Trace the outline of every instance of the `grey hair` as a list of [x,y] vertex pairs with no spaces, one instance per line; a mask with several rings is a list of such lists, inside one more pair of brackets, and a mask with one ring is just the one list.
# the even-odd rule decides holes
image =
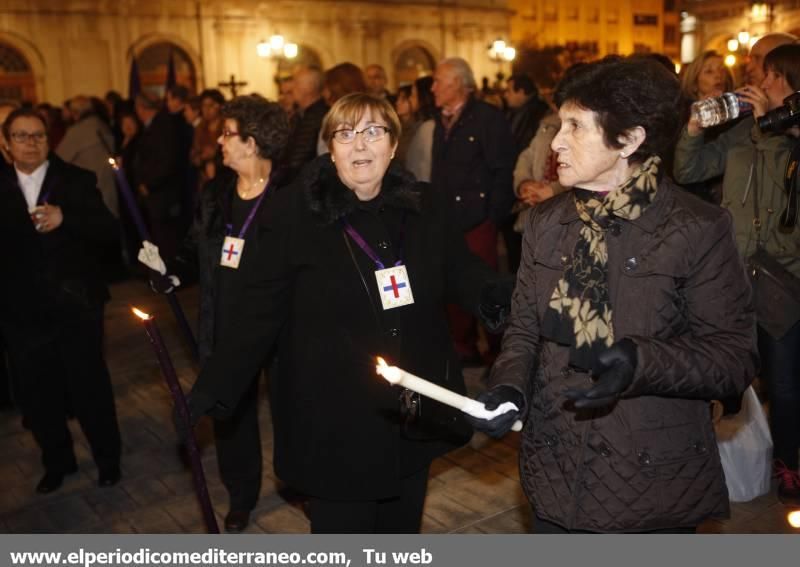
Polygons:
[[477,90],[477,86],[472,69],[467,61],[459,57],[449,57],[440,61],[439,65],[446,65],[452,68],[456,75],[459,79],[463,87],[471,91]]

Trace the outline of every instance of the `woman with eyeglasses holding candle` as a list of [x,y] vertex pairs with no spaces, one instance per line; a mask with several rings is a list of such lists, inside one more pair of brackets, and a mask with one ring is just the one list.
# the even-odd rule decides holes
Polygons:
[[[238,96],[222,108],[223,129],[218,139],[225,169],[205,185],[195,215],[194,223],[175,258],[165,265],[153,243],[145,242],[139,256],[140,260],[153,270],[152,286],[163,294],[178,285],[199,279],[201,292],[198,341],[201,363],[209,359],[220,339],[220,329],[232,324],[233,308],[249,273],[257,269],[259,257],[265,244],[263,224],[278,182],[272,165],[285,148],[288,138],[288,120],[280,106],[257,95]],[[229,511],[225,518],[225,529],[230,532],[241,532],[248,525],[250,512],[257,504],[261,483],[262,463],[257,411],[258,380],[265,355],[245,380],[246,395],[226,413],[227,420],[215,420],[214,429],[218,464],[223,482],[229,494]],[[201,403],[201,393],[196,391],[194,403]]]
[[[335,103],[322,125],[322,135],[330,151],[309,164],[293,185],[279,192],[268,212],[266,244],[257,251],[258,272],[249,277],[231,308],[230,325],[220,328],[221,340],[197,381],[190,400],[195,417],[215,408],[235,406],[244,394],[246,382],[268,352],[277,346],[278,371],[271,379],[274,432],[274,463],[277,476],[308,497],[312,533],[418,533],[431,460],[467,441],[471,430],[457,413],[399,391],[375,374],[376,356],[445,387],[464,394],[463,379],[444,315],[444,305],[451,300],[497,321],[511,290],[487,266],[468,252],[444,195],[419,182],[392,161],[400,134],[399,119],[389,103],[365,94],[350,94]],[[201,392],[207,406],[195,405],[195,392]]]

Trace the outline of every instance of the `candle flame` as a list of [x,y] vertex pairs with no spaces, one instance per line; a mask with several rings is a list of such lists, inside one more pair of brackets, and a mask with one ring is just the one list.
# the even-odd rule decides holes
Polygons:
[[796,528],[800,528],[800,510],[795,510],[787,514],[787,518],[788,522],[792,527]]
[[388,381],[393,384],[399,383],[402,377],[400,369],[394,366],[389,366],[382,357],[377,357],[377,361],[376,372]]
[[138,317],[143,320],[147,320],[152,319],[150,315],[134,307],[132,307],[132,312]]

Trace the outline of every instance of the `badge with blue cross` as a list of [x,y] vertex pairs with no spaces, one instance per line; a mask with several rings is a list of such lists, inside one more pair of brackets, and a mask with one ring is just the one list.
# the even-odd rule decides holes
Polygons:
[[226,236],[223,244],[220,265],[226,267],[234,269],[238,269],[242,254],[245,241],[243,239],[230,236]]
[[375,271],[379,291],[384,311],[386,310],[414,303],[413,296],[407,271],[405,265],[401,265]]

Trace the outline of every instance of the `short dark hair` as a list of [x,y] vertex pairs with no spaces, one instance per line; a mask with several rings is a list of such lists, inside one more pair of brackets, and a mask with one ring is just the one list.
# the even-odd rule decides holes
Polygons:
[[661,64],[650,58],[615,56],[571,68],[556,88],[554,99],[559,108],[568,102],[595,113],[597,123],[603,131],[605,144],[610,148],[620,149],[625,145],[620,140],[629,130],[638,126],[644,128],[646,139],[629,158],[631,163],[643,163],[650,155],[666,156],[677,137],[681,124],[675,113],[682,101],[679,80]]
[[222,118],[236,121],[240,138],[245,142],[250,136],[254,139],[259,156],[265,159],[275,160],[280,157],[287,144],[289,132],[288,118],[283,110],[277,103],[269,101],[260,95],[256,94],[237,96],[222,107]]
[[425,76],[417,79],[414,84],[417,90],[418,104],[419,102],[418,118],[424,121],[435,117],[436,111],[435,99],[431,91],[433,81],[433,77],[429,76]]
[[800,43],[793,43],[779,46],[768,52],[764,59],[763,66],[765,71],[771,70],[784,77],[790,88],[796,91],[800,89]]
[[191,107],[191,108],[197,112],[200,112],[201,104],[201,100],[199,96],[191,96],[186,102],[186,104]]
[[186,86],[176,84],[171,86],[167,88],[167,92],[174,98],[179,100],[185,103],[189,97],[189,90]]
[[45,133],[49,130],[45,120],[34,108],[28,107],[20,107],[12,111],[7,117],[5,121],[2,125],[2,130],[6,141],[10,141],[10,136],[11,126],[14,121],[19,118],[26,117],[34,118],[40,121],[44,127]]
[[225,105],[225,98],[221,91],[217,89],[206,89],[201,92],[199,96],[201,101],[207,98],[209,98],[220,105]]
[[525,95],[538,95],[538,90],[534,82],[528,75],[520,73],[515,73],[510,76],[507,81],[509,82],[513,82],[513,90],[515,91],[522,90]]
[[355,92],[366,92],[367,89],[363,72],[359,67],[352,63],[348,62],[343,62],[329,69],[325,73],[324,84],[327,88],[330,95],[331,103],[346,95]]

